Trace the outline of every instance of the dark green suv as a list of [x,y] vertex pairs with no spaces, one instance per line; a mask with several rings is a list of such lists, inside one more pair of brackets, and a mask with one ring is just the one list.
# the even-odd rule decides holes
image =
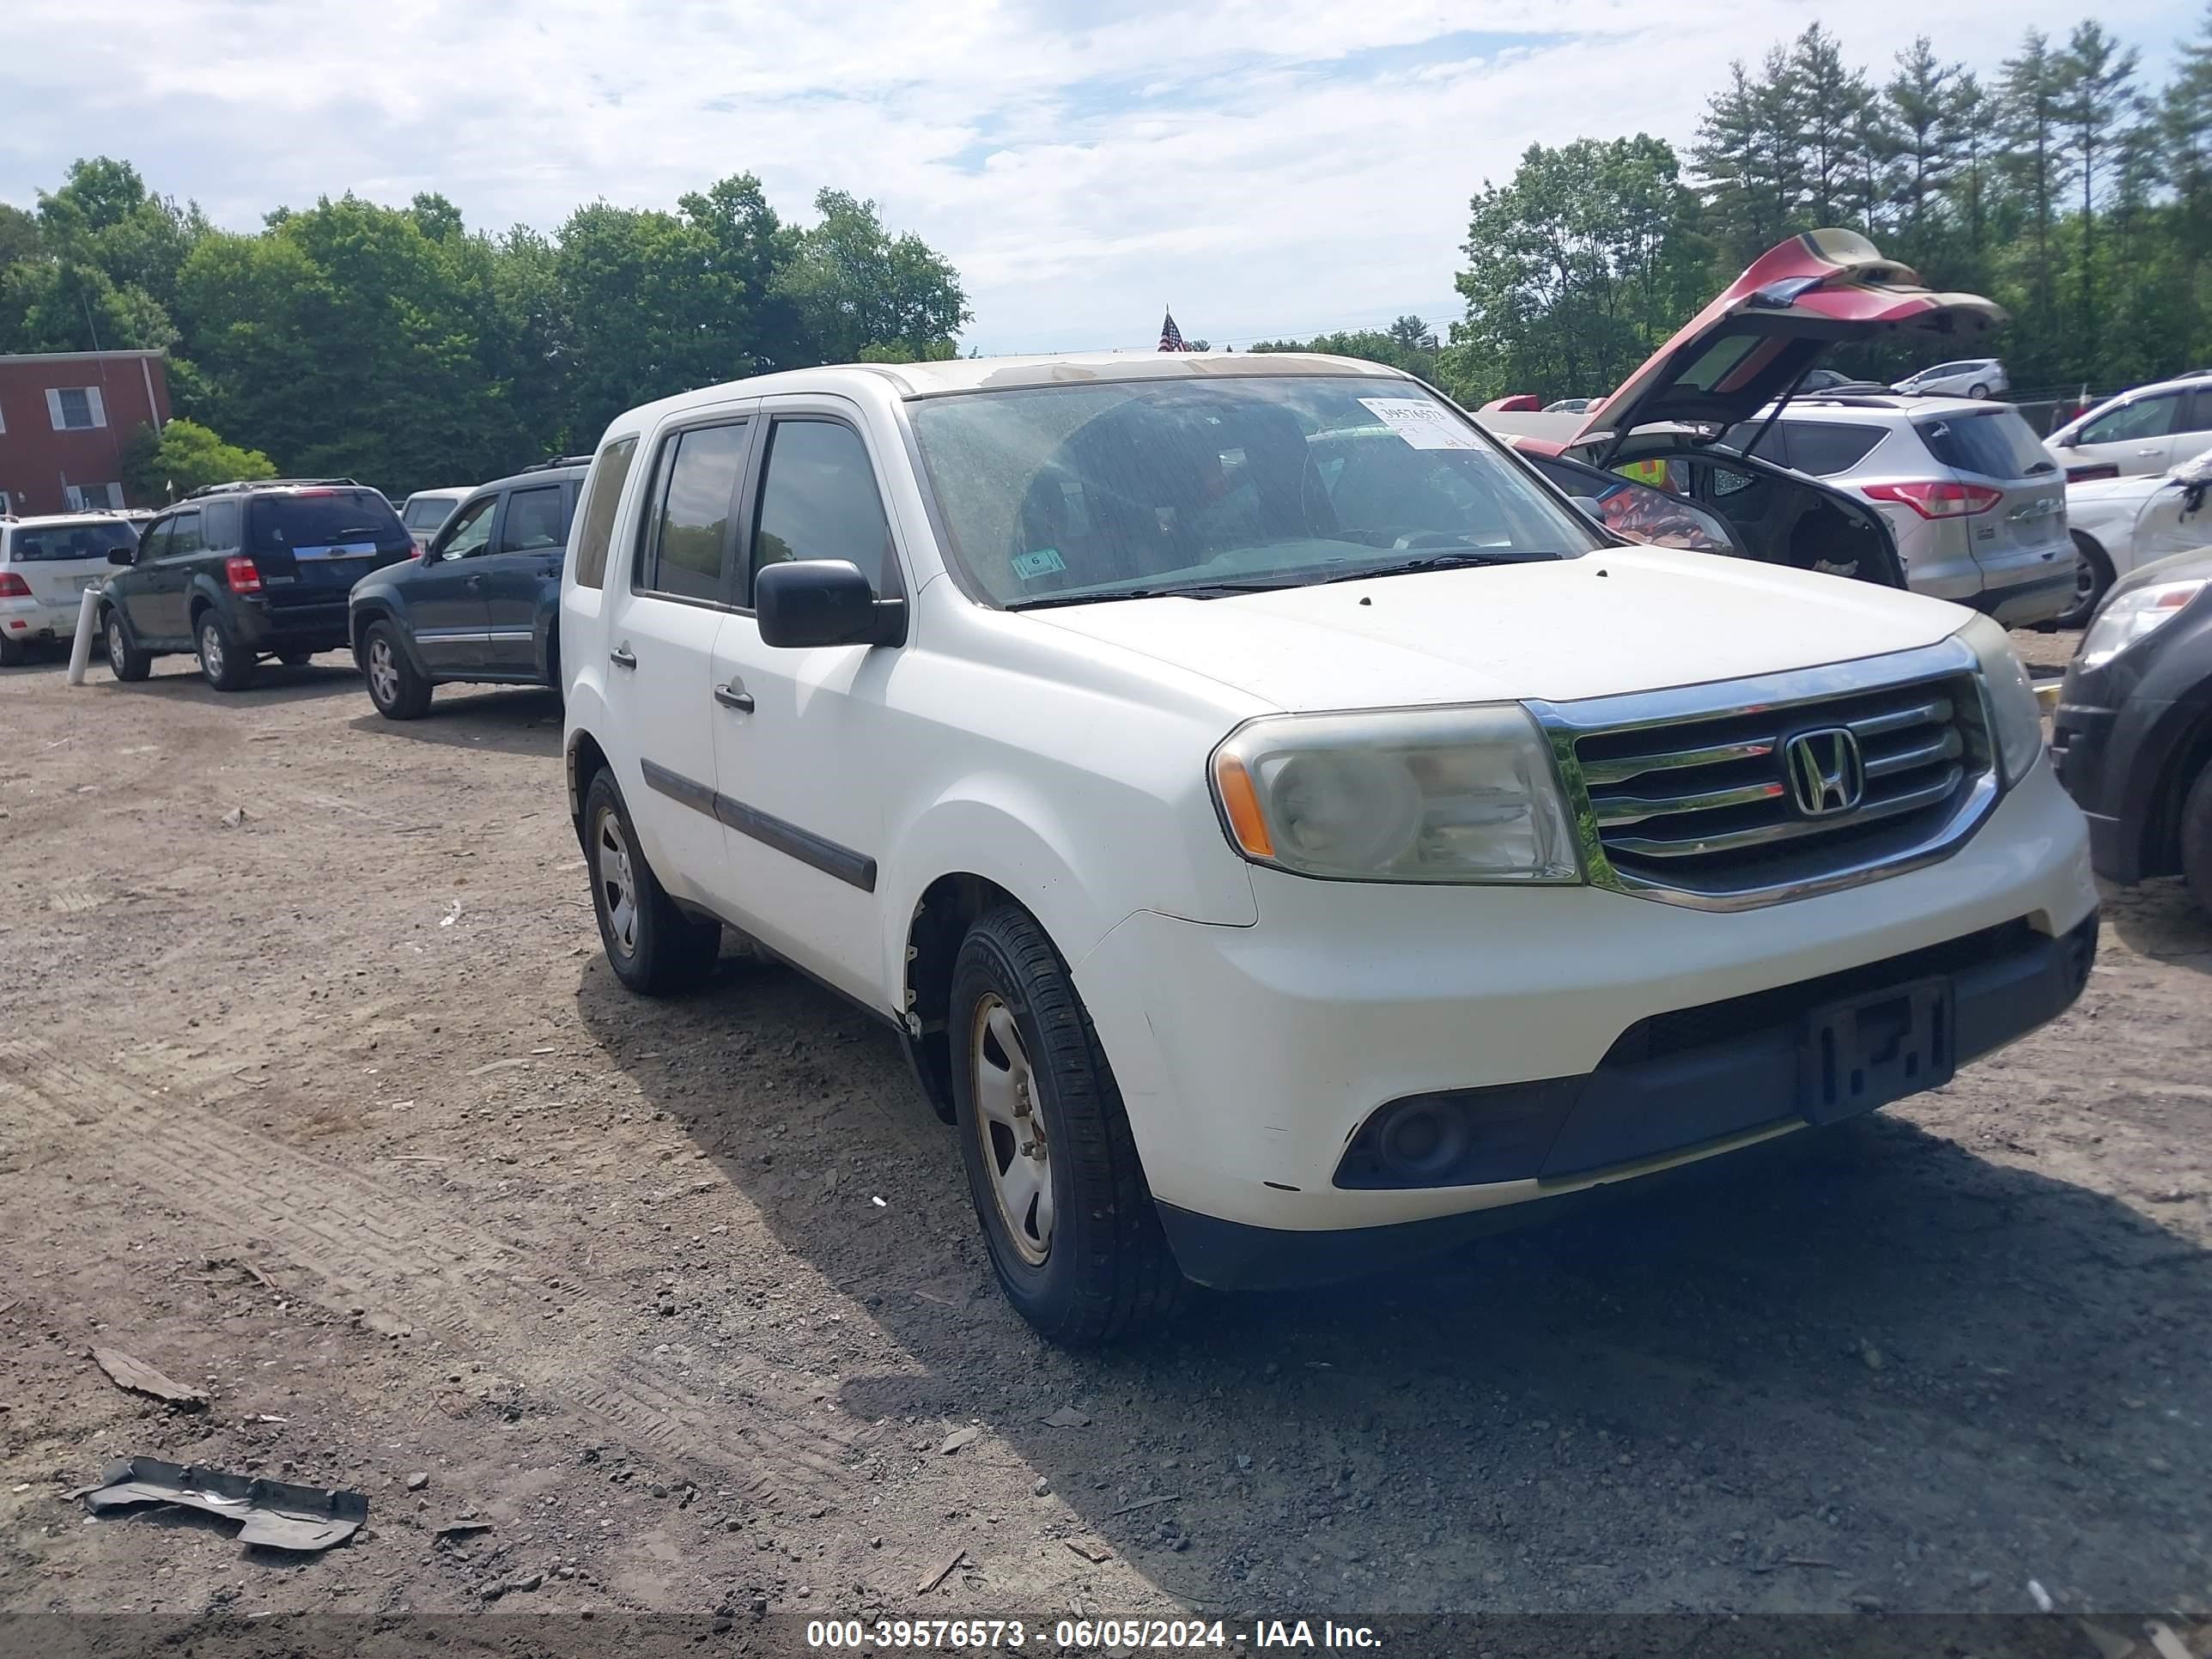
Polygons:
[[118,550],[110,560],[129,567],[107,579],[100,621],[110,665],[118,680],[143,680],[158,654],[196,652],[205,679],[220,690],[247,687],[264,656],[294,664],[348,644],[348,598],[354,582],[371,571],[413,556],[411,537],[381,493],[347,479],[267,481],[210,486],[165,510],[144,527],[134,554]]

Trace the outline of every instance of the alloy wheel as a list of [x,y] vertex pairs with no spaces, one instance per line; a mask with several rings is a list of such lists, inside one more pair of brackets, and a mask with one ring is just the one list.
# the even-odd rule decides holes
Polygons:
[[223,647],[220,633],[213,623],[210,622],[203,626],[199,637],[199,655],[205,675],[212,680],[220,679],[225,672]]
[[611,945],[626,960],[635,955],[637,944],[637,893],[631,854],[619,820],[612,811],[601,812],[594,841],[596,877]]
[[399,690],[398,669],[389,641],[380,635],[369,644],[368,670],[372,695],[380,706],[391,707],[397,700]]
[[1045,1126],[1037,1105],[1036,1077],[1011,1009],[997,996],[986,995],[977,1002],[972,1023],[969,1051],[975,1111],[975,1126],[1000,1217],[1011,1243],[1030,1267],[1042,1266],[1050,1255],[1054,1219],[1054,1190]]

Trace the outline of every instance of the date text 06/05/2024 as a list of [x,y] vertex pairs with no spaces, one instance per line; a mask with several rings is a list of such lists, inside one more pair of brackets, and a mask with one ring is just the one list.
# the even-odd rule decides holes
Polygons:
[[[1249,1630],[1228,1631],[1223,1620],[1060,1620],[1050,1627],[1054,1648],[1082,1650],[1095,1647],[1169,1650],[1223,1648],[1233,1643],[1255,1650],[1372,1650],[1382,1644],[1371,1626],[1303,1620],[1255,1620]],[[1011,1620],[943,1619],[884,1620],[834,1620],[810,1621],[805,1637],[810,1648],[836,1650],[1019,1650],[1045,1637],[1045,1627]]]

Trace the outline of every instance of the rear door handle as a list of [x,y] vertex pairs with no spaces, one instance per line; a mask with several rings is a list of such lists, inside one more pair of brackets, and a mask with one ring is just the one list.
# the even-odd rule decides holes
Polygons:
[[610,653],[610,661],[615,665],[634,670],[637,665],[637,658],[626,642],[613,648]]
[[727,685],[716,685],[714,694],[716,701],[724,706],[749,714],[754,711],[756,706],[754,697],[744,690],[740,681],[733,678]]

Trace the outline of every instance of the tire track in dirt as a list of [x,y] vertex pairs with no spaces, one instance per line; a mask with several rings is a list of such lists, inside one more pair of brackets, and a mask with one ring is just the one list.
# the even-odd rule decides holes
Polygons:
[[237,1247],[274,1251],[318,1281],[307,1294],[337,1312],[362,1307],[488,1364],[620,1440],[676,1462],[702,1463],[718,1477],[820,1499],[849,1486],[851,1464],[876,1437],[872,1430],[819,1421],[820,1391],[795,1386],[745,1355],[718,1352],[709,1365],[712,1394],[647,1352],[578,1343],[572,1331],[538,1329],[527,1259],[413,1192],[282,1145],[86,1057],[62,1055],[37,1040],[0,1041],[0,1150],[24,1139],[64,1139],[158,1198],[183,1206],[222,1230]]

